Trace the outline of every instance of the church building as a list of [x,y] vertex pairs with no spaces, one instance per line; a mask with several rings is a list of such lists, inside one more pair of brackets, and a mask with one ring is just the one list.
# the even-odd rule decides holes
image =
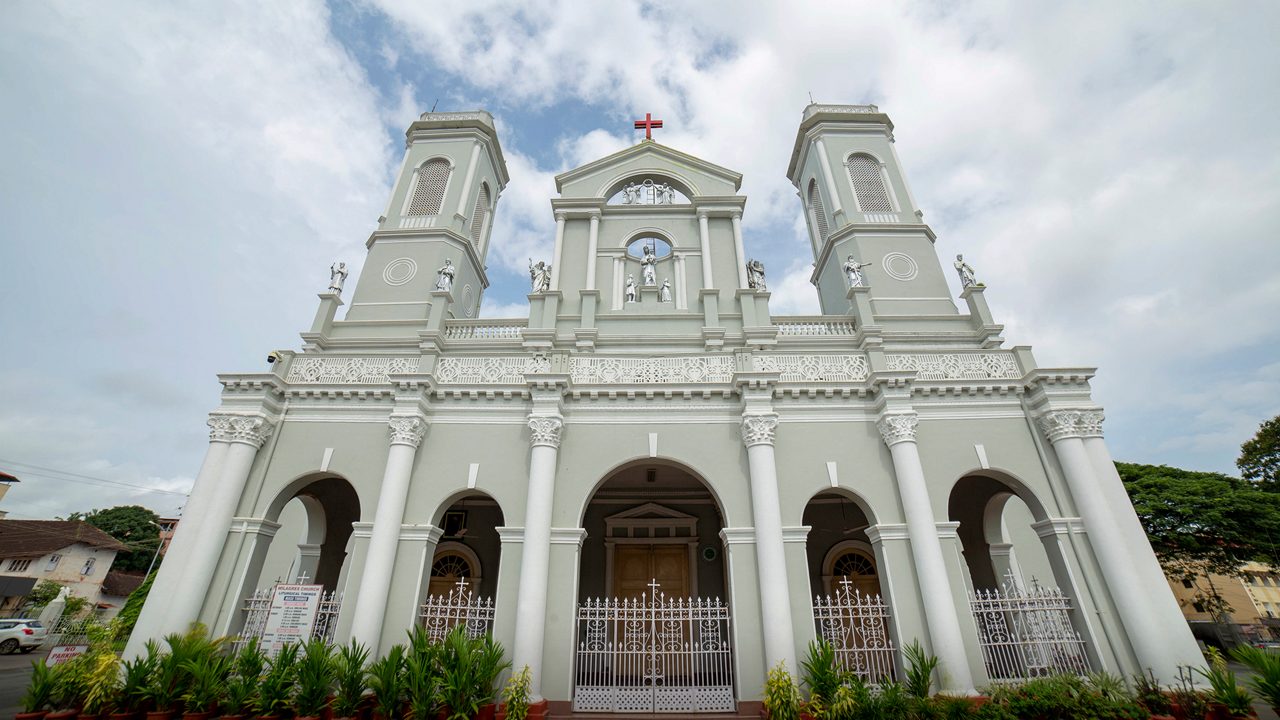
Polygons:
[[[425,113],[407,129],[404,162],[358,279],[345,289],[346,267],[337,265],[299,350],[273,353],[269,372],[221,374],[222,404],[209,415],[210,447],[128,650],[200,620],[218,635],[263,635],[277,582],[318,589],[321,599],[307,633],[343,644],[352,637],[382,654],[417,624],[438,632],[458,624],[501,641],[516,669],[526,665],[550,712],[744,712],[758,706],[767,670],[781,662],[794,674],[811,640],[831,641],[843,666],[873,683],[904,676],[903,648],[916,642],[940,660],[934,688],[964,694],[998,681],[1065,672],[1153,673],[1165,683],[1202,660],[1119,479],[1103,436],[1103,410],[1091,399],[1089,367],[1038,367],[1029,347],[1006,345],[974,271],[962,258],[941,260],[895,151],[892,122],[875,105],[810,105],[804,109],[787,169],[808,223],[821,316],[781,316],[771,312],[768,273],[743,240],[741,174],[650,139],[556,177],[554,256],[531,260],[527,318],[479,318],[494,219],[509,174],[490,113]],[[957,304],[944,278],[955,270],[964,286]]]

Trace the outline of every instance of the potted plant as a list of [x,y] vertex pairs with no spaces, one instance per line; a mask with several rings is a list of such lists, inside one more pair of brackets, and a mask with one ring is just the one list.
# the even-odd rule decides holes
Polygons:
[[221,708],[223,720],[243,720],[256,704],[258,688],[266,665],[266,657],[259,647],[257,638],[252,638],[234,657],[223,694]]
[[1133,676],[1133,686],[1137,700],[1155,720],[1173,720],[1173,701],[1156,680],[1153,671],[1148,669],[1147,674],[1140,673]]
[[348,720],[356,716],[367,688],[366,677],[366,667],[369,651],[353,639],[347,645],[342,647],[334,659],[334,670],[336,689],[332,709],[333,716],[339,720]]
[[834,646],[822,639],[809,642],[806,658],[801,663],[802,675],[802,684],[809,688],[809,700],[801,714],[824,720],[830,715],[830,706],[837,690],[842,684],[842,673],[837,663]]
[[293,693],[294,679],[294,667],[297,663],[299,646],[295,644],[289,644],[282,647],[276,656],[269,661],[267,670],[262,676],[259,684],[255,707],[258,717],[264,719],[272,719],[280,717],[281,713],[287,710]]
[[403,681],[404,655],[404,646],[396,645],[391,648],[387,655],[371,664],[368,671],[368,684],[373,693],[375,717],[384,720],[397,720],[404,688]]
[[203,655],[187,661],[185,670],[189,678],[189,683],[183,697],[185,704],[184,720],[208,720],[213,716],[224,692],[231,659],[221,655]]
[[780,662],[768,671],[764,690],[763,707],[770,720],[799,720],[800,693],[790,673],[786,670],[784,662]]
[[911,644],[902,649],[908,664],[906,675],[905,689],[909,695],[918,698],[927,698],[930,694],[933,674],[940,662],[936,656],[926,654],[918,640],[914,640]]
[[531,687],[531,673],[529,668],[526,664],[520,671],[512,674],[504,687],[502,695],[503,704],[502,709],[497,720],[526,720],[528,716]]
[[99,718],[105,713],[114,709],[121,699],[120,694],[121,683],[119,658],[109,646],[89,654],[85,661],[85,691],[82,710],[79,717],[87,719]]
[[53,688],[51,696],[51,706],[55,709],[45,717],[57,720],[69,720],[77,716],[82,706],[87,684],[87,665],[88,659],[86,655],[80,655],[56,665],[53,671]]
[[1280,655],[1245,644],[1234,649],[1231,654],[1235,659],[1249,667],[1254,674],[1246,681],[1251,689],[1265,700],[1272,708],[1274,712],[1280,713]]
[[474,646],[477,653],[476,664],[476,687],[479,696],[478,701],[480,703],[477,715],[478,720],[494,720],[496,713],[496,706],[493,701],[495,696],[497,679],[511,664],[505,657],[505,652],[501,644],[492,639],[490,635],[483,635]]
[[147,706],[149,681],[158,668],[159,658],[158,645],[153,641],[148,641],[145,655],[123,663],[123,675],[119,690],[119,701],[117,705],[117,712],[111,714],[110,720],[136,720],[137,715]]
[[53,668],[40,661],[32,662],[32,671],[31,678],[26,691],[21,701],[24,711],[15,715],[15,720],[39,720],[47,714],[54,690],[54,675]]
[[300,719],[317,719],[328,706],[333,682],[334,659],[332,651],[327,642],[319,639],[312,639],[303,648],[299,659],[295,666],[296,690],[293,699],[294,716]]
[[405,655],[403,678],[404,691],[409,711],[405,715],[406,720],[427,720],[434,717],[439,709],[443,690],[441,672],[439,664],[440,645],[418,642],[419,638],[411,637],[409,648]]
[[1197,668],[1197,672],[1207,680],[1210,686],[1209,710],[1205,717],[1214,720],[1226,720],[1232,716],[1248,717],[1252,710],[1252,695],[1237,683],[1235,673],[1228,669],[1225,658],[1217,648],[1210,647],[1207,653],[1211,665],[1206,669]]

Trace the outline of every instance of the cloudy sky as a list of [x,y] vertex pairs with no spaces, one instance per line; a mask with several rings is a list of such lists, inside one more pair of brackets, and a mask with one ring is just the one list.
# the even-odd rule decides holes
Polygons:
[[637,141],[630,120],[649,112],[667,122],[660,141],[744,173],[746,245],[772,270],[775,313],[816,313],[799,201],[784,175],[800,112],[809,101],[877,104],[894,118],[899,156],[944,257],[963,251],[977,268],[1009,344],[1032,344],[1043,365],[1097,365],[1096,398],[1108,408],[1108,439],[1117,458],[1231,472],[1239,444],[1280,406],[1280,47],[1274,40],[1280,3],[1197,3],[780,3],[396,2],[385,0],[184,3],[14,1],[0,3],[0,433],[0,467],[24,478],[0,504],[15,517],[47,517],[129,502],[177,513],[207,444],[204,416],[218,401],[217,372],[263,370],[267,350],[297,347],[335,259],[358,267],[401,157],[404,128],[423,110],[489,109],[496,116],[512,179],[497,209],[486,316],[523,315],[525,257],[551,257],[553,175]]

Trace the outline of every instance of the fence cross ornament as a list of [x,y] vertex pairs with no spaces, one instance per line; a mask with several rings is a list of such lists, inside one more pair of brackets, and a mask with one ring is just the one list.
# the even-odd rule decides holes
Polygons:
[[310,577],[304,569],[297,577],[297,583],[305,585]]

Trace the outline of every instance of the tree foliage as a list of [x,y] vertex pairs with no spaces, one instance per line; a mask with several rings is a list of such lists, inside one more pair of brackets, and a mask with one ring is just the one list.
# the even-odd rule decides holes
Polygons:
[[117,540],[129,546],[130,550],[119,552],[111,569],[146,572],[159,543],[158,515],[150,509],[135,504],[91,511],[87,513],[73,513],[68,519],[85,521],[110,535]]
[[1254,437],[1242,444],[1241,451],[1236,463],[1244,478],[1259,484],[1261,488],[1274,492],[1280,492],[1280,415],[1261,424]]
[[28,594],[25,601],[34,608],[42,608],[46,606],[55,599],[61,591],[63,586],[51,580],[46,579],[38,582]]
[[125,634],[131,633],[136,623],[149,593],[158,570],[151,573],[138,588],[131,593],[117,617],[121,630]]

